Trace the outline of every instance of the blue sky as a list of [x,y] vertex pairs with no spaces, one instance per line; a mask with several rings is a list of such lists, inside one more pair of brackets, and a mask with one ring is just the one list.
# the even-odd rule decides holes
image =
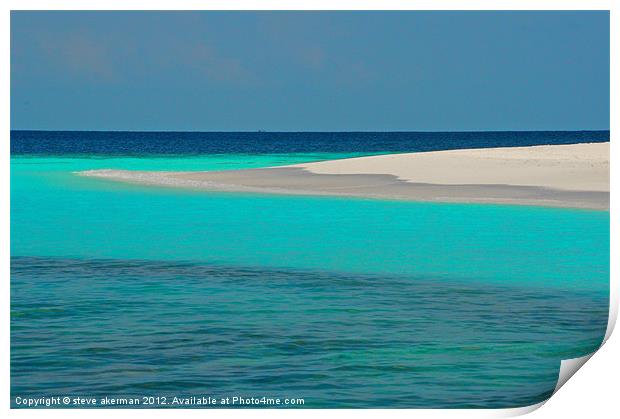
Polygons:
[[609,14],[605,12],[11,12],[11,129],[90,130],[284,131],[409,131],[500,130],[570,130],[609,129]]

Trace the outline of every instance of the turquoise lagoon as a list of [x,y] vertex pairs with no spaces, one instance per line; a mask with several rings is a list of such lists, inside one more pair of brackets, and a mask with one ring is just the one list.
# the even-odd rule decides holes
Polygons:
[[104,168],[147,170],[224,170],[278,165],[355,156],[362,153],[293,153],[285,154],[222,154],[191,156],[11,156],[11,389],[13,397],[52,395],[144,396],[256,396],[305,398],[304,407],[515,407],[547,399],[555,386],[560,360],[585,355],[600,346],[607,324],[609,281],[609,212],[520,206],[423,203],[364,199],[203,192],[131,185],[75,175],[76,171]]

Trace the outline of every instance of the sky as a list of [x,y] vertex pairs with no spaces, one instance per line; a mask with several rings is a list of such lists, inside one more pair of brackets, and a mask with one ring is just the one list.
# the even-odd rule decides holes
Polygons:
[[11,12],[11,129],[43,130],[266,131],[460,131],[505,130],[572,130],[609,129],[609,12],[574,12],[229,12],[18,12]]

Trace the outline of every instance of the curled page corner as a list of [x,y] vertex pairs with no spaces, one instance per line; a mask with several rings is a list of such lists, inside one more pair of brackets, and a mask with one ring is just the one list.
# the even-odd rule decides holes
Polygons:
[[515,408],[500,409],[496,411],[497,414],[493,417],[503,418],[520,416],[528,414],[536,410],[541,407],[545,404],[547,400],[540,401],[542,402],[526,406]]
[[553,394],[555,394],[576,372],[597,352],[593,352],[589,354],[581,357],[563,360],[561,362],[559,374],[558,381],[554,390]]
[[[557,383],[552,395],[556,393],[597,351],[595,351],[591,353],[581,357],[563,360],[561,360],[560,369]],[[615,327],[616,323],[618,310],[617,295],[614,294],[612,289],[612,295],[610,295],[610,306],[608,323],[605,335],[599,349],[605,344],[611,335]]]

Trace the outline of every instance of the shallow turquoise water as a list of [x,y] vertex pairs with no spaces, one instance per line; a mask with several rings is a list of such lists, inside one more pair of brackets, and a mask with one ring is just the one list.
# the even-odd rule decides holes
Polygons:
[[345,272],[378,273],[430,274],[437,276],[607,291],[608,287],[609,212],[510,206],[419,203],[375,200],[196,192],[136,186],[77,176],[71,172],[96,168],[139,168],[143,170],[169,170],[256,167],[303,161],[307,155],[243,156],[194,158],[112,159],[14,158],[12,162],[12,256],[29,256],[198,261],[256,266],[321,269]]
[[100,168],[148,170],[219,170],[259,167],[352,156],[357,154],[316,153],[312,154],[222,155],[183,157],[11,157],[12,347],[12,394],[88,393],[101,394],[243,393],[306,397],[306,407],[503,407],[530,404],[546,398],[555,385],[560,360],[587,354],[599,345],[606,328],[609,281],[609,212],[492,205],[439,204],[336,198],[200,192],[135,186],[76,176],[71,172]]

